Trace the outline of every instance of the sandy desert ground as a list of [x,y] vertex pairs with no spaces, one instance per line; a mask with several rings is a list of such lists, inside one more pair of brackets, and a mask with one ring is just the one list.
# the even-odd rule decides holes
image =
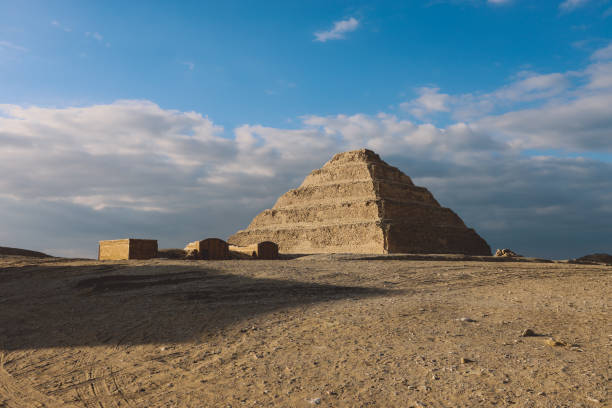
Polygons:
[[[110,262],[7,256],[0,257],[0,407],[314,407],[466,407],[489,406],[545,407],[610,407],[608,392],[612,350],[612,324],[609,307],[612,290],[612,266],[514,262],[479,262],[438,258],[427,260],[353,260],[349,258],[315,257],[278,261],[184,261],[162,260]],[[522,330],[531,328],[538,336],[521,337]],[[550,336],[559,343],[549,345]]]

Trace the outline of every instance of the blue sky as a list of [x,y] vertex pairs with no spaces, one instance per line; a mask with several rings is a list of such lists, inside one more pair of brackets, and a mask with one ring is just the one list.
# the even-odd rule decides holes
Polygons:
[[[245,226],[258,211],[272,205],[279,194],[298,185],[308,171],[321,166],[334,152],[369,146],[434,192],[443,204],[453,208],[494,246],[509,246],[535,256],[575,257],[586,251],[612,251],[611,223],[612,99],[612,0],[527,1],[523,0],[390,1],[134,2],[30,1],[0,2],[0,171],[6,175],[0,183],[0,208],[12,221],[0,233],[0,245],[33,247],[59,254],[92,256],[98,239],[137,233],[160,238],[161,246],[179,246],[204,234],[225,237]],[[203,207],[215,215],[189,221]],[[49,233],[60,225],[64,228],[61,240]],[[52,212],[44,222],[31,215]],[[95,182],[99,174],[107,175],[108,180]],[[80,213],[87,223],[76,222]]]
[[[491,90],[511,81],[518,71],[529,70],[543,73],[579,69],[588,59],[591,51],[605,43],[611,35],[612,19],[602,16],[611,4],[593,1],[571,12],[564,12],[557,1],[514,1],[493,4],[482,1],[446,2],[336,2],[332,1],[284,2],[152,2],[148,1],[120,2],[3,2],[0,6],[0,37],[28,51],[8,50],[0,69],[0,85],[5,102],[59,107],[112,102],[118,99],[145,99],[154,101],[164,108],[204,112],[227,128],[250,122],[282,127],[301,114],[328,115],[340,112],[378,113],[411,97],[419,86],[436,86],[451,94]],[[357,19],[358,27],[341,39],[316,42],[313,33],[330,29],[335,21]]]

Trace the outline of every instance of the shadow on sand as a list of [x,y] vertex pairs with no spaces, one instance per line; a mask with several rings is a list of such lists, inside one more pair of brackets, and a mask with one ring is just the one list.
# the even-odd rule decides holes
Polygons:
[[235,275],[201,266],[135,266],[115,265],[47,266],[35,268],[5,268],[0,271],[0,348],[6,351],[68,346],[131,345],[194,341],[227,330],[259,315],[317,303],[350,298],[361,298],[391,294],[388,290],[372,288],[343,286]]

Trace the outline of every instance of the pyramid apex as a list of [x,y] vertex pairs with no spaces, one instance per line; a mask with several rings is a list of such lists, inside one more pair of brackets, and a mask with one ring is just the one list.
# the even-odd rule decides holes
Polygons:
[[335,154],[332,158],[326,165],[339,163],[356,161],[367,162],[383,162],[379,155],[370,149],[362,148],[363,149],[353,150]]

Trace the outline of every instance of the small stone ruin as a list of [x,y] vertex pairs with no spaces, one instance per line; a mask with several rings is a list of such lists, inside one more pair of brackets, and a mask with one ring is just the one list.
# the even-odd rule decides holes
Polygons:
[[99,241],[98,260],[118,260],[141,259],[149,259],[157,257],[158,247],[157,240],[145,239],[130,239],[123,239]]
[[218,238],[209,238],[202,240],[196,241],[189,243],[185,248],[186,256],[189,259],[225,260],[230,258],[229,248],[227,242]]
[[507,248],[503,249],[497,249],[494,255],[494,256],[499,257],[522,257],[522,255],[520,255],[513,251]]

